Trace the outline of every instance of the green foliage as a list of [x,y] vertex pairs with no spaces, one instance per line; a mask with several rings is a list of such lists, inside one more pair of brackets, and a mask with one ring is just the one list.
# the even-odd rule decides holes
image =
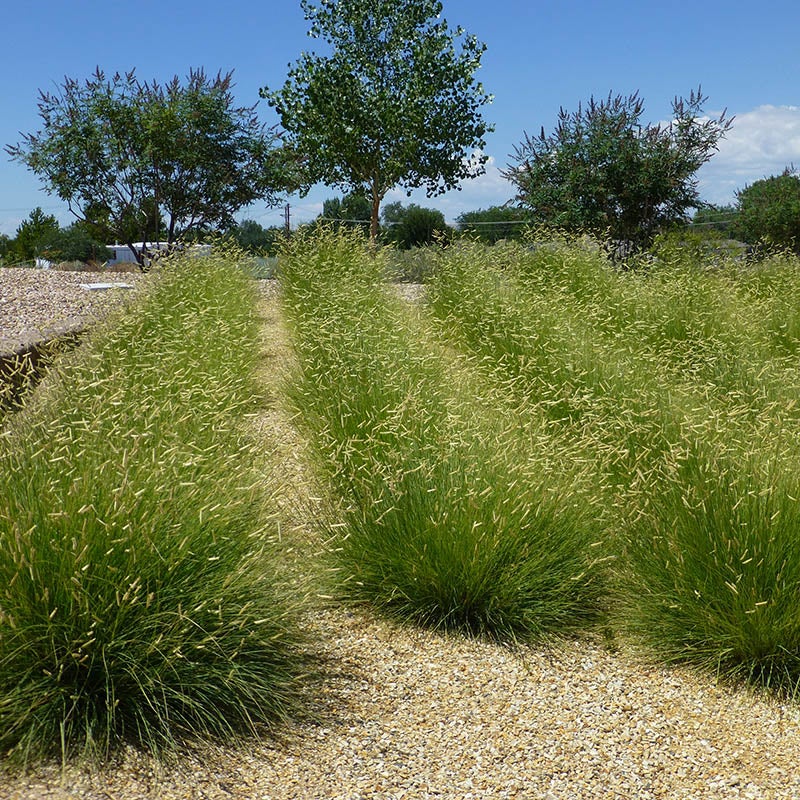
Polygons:
[[710,204],[699,207],[692,218],[691,225],[693,229],[705,231],[712,231],[729,232],[735,224],[737,213],[736,207],[731,205],[719,206]]
[[12,240],[7,238],[5,254],[6,260],[30,262],[39,257],[55,262],[87,262],[91,261],[102,262],[108,259],[109,255],[103,243],[94,238],[92,226],[77,221],[66,228],[61,228],[54,215],[45,215],[41,208],[37,207],[31,213],[28,219],[22,222],[16,232],[16,238]]
[[54,215],[45,215],[41,208],[37,207],[31,213],[28,219],[24,220],[17,228],[15,238],[10,247],[11,259],[17,261],[33,261],[40,253],[40,245],[43,239],[55,235],[59,232],[59,224]]
[[279,113],[288,146],[305,171],[306,186],[321,182],[367,196],[371,202],[371,238],[377,237],[380,205],[387,191],[398,185],[410,190],[425,186],[430,196],[456,187],[462,179],[481,174],[487,157],[473,153],[485,147],[484,136],[490,129],[481,117],[481,107],[492,100],[473,79],[486,46],[459,28],[451,31],[441,16],[442,4],[437,0],[344,0],[316,5],[308,0],[300,0],[313,37],[325,40],[331,55],[302,54],[280,90],[261,89],[261,94]]
[[501,240],[511,241],[523,239],[530,215],[525,209],[519,207],[504,205],[462,213],[456,220],[459,231],[479,240],[491,244]]
[[771,354],[788,357],[790,365],[800,352],[800,260],[785,252],[772,255],[760,261],[750,269],[743,271],[738,279],[746,296],[753,305],[761,309],[759,323],[765,332]]
[[747,248],[743,244],[726,238],[720,229],[711,225],[707,226],[676,228],[657,234],[649,250],[649,255],[654,256],[660,264],[674,265],[678,264],[699,269],[733,267],[745,257]]
[[587,480],[579,458],[572,459],[541,430],[529,425],[517,429],[519,418],[492,409],[494,400],[479,401],[487,387],[477,387],[474,373],[458,369],[423,332],[403,304],[389,296],[382,282],[384,250],[375,255],[352,233],[323,232],[316,238],[293,237],[281,257],[284,296],[301,367],[291,390],[302,423],[310,435],[322,469],[334,487],[338,504],[331,530],[332,553],[339,568],[339,592],[355,602],[367,602],[388,613],[429,626],[501,639],[539,640],[580,630],[598,619],[604,586],[595,544],[597,531],[594,511],[579,500],[578,487]]
[[22,762],[48,754],[103,756],[126,740],[159,752],[202,737],[229,739],[275,723],[298,706],[300,674],[305,672],[292,606],[283,588],[271,542],[276,530],[264,507],[263,462],[247,433],[244,416],[253,410],[258,321],[252,283],[231,263],[243,256],[218,250],[216,256],[176,260],[155,276],[145,295],[97,330],[86,345],[60,361],[22,410],[7,420],[0,441],[0,751]]
[[800,682],[800,630],[796,610],[797,589],[800,584],[800,551],[796,534],[800,520],[797,452],[785,452],[774,436],[750,441],[745,448],[734,447],[729,434],[721,444],[703,438],[675,454],[642,514],[626,535],[623,619],[626,629],[667,663],[691,663],[734,682],[746,681],[796,698]]
[[12,248],[12,241],[10,237],[5,234],[0,234],[0,263],[4,262],[8,257],[11,252]]
[[370,229],[370,222],[372,210],[371,202],[362,192],[352,192],[341,198],[333,198],[324,201],[322,214],[319,219],[336,228],[341,222],[349,227],[357,226],[368,234]]
[[518,188],[518,200],[538,222],[572,233],[589,233],[602,240],[630,242],[637,247],[647,247],[661,227],[684,220],[687,210],[700,205],[695,173],[716,151],[718,143],[733,123],[723,113],[716,119],[703,118],[702,106],[706,99],[699,90],[687,99],[677,98],[673,101],[673,120],[666,126],[648,124],[642,128],[643,101],[635,94],[625,97],[617,95],[598,102],[592,97],[588,104],[571,113],[561,108],[555,133],[546,134],[543,127],[538,137],[527,136],[517,148],[505,175]]
[[54,263],[65,262],[104,262],[111,257],[109,251],[104,245],[93,238],[89,226],[83,223],[77,222],[65,228],[40,236],[38,247],[40,256]]
[[230,234],[239,247],[252,254],[262,254],[270,256],[275,256],[281,238],[284,234],[284,228],[276,226],[265,228],[254,220],[243,220],[230,230]]
[[41,92],[39,106],[43,130],[25,136],[23,142],[5,148],[12,158],[26,165],[44,181],[47,190],[66,202],[78,218],[92,224],[96,238],[126,243],[161,240],[162,224],[167,243],[192,230],[224,228],[232,224],[235,211],[259,198],[275,199],[273,192],[286,184],[284,165],[273,149],[277,137],[258,122],[253,109],[234,106],[231,72],[210,80],[201,69],[191,71],[184,85],[176,76],[166,86],[138,81],[133,71],[108,78],[99,69],[83,83],[67,77],[55,93]]
[[746,680],[796,697],[800,681],[800,629],[796,612],[796,594],[800,579],[800,551],[795,534],[800,519],[797,442],[800,429],[796,360],[800,331],[797,318],[800,260],[782,254],[753,268],[710,270],[679,255],[647,271],[619,272],[599,254],[562,241],[533,250],[511,246],[498,250],[463,243],[440,252],[428,296],[443,333],[516,397],[516,406],[551,419],[553,428],[594,466],[597,513],[606,529],[603,550],[616,555],[612,621],[619,635],[664,661],[692,663],[732,681]]
[[745,241],[752,243],[763,243],[772,248],[786,248],[800,255],[800,178],[791,168],[787,168],[782,175],[768,178],[758,181],[737,192],[738,213],[734,229],[737,235]]
[[412,203],[404,208],[399,202],[390,204],[385,208],[383,217],[386,227],[385,240],[403,250],[421,247],[446,240],[451,232],[445,221],[443,213],[434,209],[424,208]]
[[406,250],[393,249],[385,254],[386,262],[386,278],[390,281],[397,283],[427,283],[431,278],[434,272],[437,252],[441,249],[438,245],[434,245]]

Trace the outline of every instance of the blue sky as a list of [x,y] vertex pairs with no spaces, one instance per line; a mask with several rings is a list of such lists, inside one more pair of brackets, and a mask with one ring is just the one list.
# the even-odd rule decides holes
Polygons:
[[[444,15],[452,26],[459,24],[485,42],[488,48],[478,77],[496,98],[484,116],[496,126],[485,147],[490,160],[487,175],[464,183],[461,191],[430,199],[418,191],[409,201],[404,192],[392,192],[386,199],[418,203],[441,209],[449,221],[465,211],[502,203],[513,197],[513,188],[498,174],[525,133],[554,128],[560,105],[571,111],[591,96],[639,91],[645,102],[646,122],[669,119],[671,99],[702,85],[710,115],[725,108],[737,118],[718,154],[699,173],[702,198],[715,203],[733,202],[735,190],[762,177],[779,173],[790,161],[800,168],[800,8],[797,0],[674,2],[549,0],[444,0]],[[290,62],[320,44],[308,38],[299,0],[264,0],[254,3],[232,0],[206,8],[195,0],[124,3],[41,0],[35,4],[13,3],[3,11],[3,43],[0,49],[0,145],[18,143],[22,134],[39,130],[37,91],[55,89],[65,76],[83,80],[99,65],[107,72],[136,68],[139,78],[163,82],[196,66],[211,72],[234,70],[237,100],[243,104],[257,104],[264,122],[277,123],[274,113],[258,95],[259,87],[282,85]],[[0,233],[11,234],[37,204],[66,224],[72,220],[63,203],[45,193],[35,175],[0,152]],[[339,192],[316,186],[306,198],[290,197],[293,224],[315,217],[323,201]],[[267,225],[281,224],[283,211],[260,205],[248,209],[241,215]]]

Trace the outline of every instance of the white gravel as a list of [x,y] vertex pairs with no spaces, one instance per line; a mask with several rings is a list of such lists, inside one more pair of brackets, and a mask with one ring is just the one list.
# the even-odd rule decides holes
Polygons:
[[726,689],[684,671],[651,668],[587,642],[573,642],[556,651],[528,650],[517,653],[492,645],[396,626],[362,613],[322,610],[308,624],[324,645],[329,677],[317,701],[320,723],[295,726],[279,741],[226,749],[211,747],[185,757],[178,766],[159,771],[148,759],[130,751],[108,769],[95,773],[53,765],[26,777],[0,781],[0,797],[16,800],[87,798],[91,800],[178,799],[296,800],[304,798],[346,800],[417,798],[529,798],[533,800],[584,800],[616,798],[635,800],[719,800],[731,798],[800,799],[800,711]]
[[[148,276],[139,273],[89,272],[9,268],[0,268],[0,353],[13,352],[21,345],[37,342],[68,330],[80,329],[89,321],[136,292]],[[126,283],[134,286],[134,290],[114,288],[106,290],[83,289],[80,285],[92,283]]]

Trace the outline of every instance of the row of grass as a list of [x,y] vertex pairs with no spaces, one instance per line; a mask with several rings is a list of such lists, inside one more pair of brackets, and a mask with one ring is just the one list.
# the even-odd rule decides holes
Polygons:
[[93,332],[88,342],[57,365],[21,411],[7,418],[0,439],[0,751],[18,762],[54,754],[100,756],[126,740],[164,754],[183,741],[205,736],[229,738],[272,724],[299,708],[304,658],[295,618],[296,604],[283,593],[271,551],[271,521],[265,510],[263,467],[247,434],[246,415],[254,409],[258,325],[252,281],[233,265],[237,254],[219,252],[211,258],[172,260],[153,276],[146,296]]
[[642,274],[618,273],[599,253],[563,244],[545,249],[512,248],[494,253],[469,245],[440,254],[430,292],[431,310],[453,343],[467,351],[496,380],[547,413],[560,432],[575,445],[582,442],[596,466],[598,496],[605,496],[607,543],[616,556],[615,610],[618,629],[667,661],[691,662],[733,679],[745,679],[795,694],[800,678],[800,634],[796,606],[800,582],[800,558],[796,533],[800,519],[800,457],[797,422],[798,374],[794,356],[796,309],[789,309],[785,298],[798,296],[800,264],[784,257],[740,273],[707,270],[700,265],[669,264]]
[[568,464],[561,460],[543,426],[515,425],[479,396],[480,388],[415,321],[405,305],[386,292],[383,257],[368,250],[355,234],[323,232],[314,238],[294,237],[281,254],[281,275],[285,307],[300,365],[291,390],[293,401],[318,458],[318,465],[332,486],[336,510],[330,521],[331,551],[336,560],[339,594],[354,602],[366,602],[390,614],[436,628],[507,640],[536,641],[582,629],[600,616],[605,591],[595,511],[577,489],[587,479],[578,460]]
[[[436,255],[427,311],[418,314],[391,294],[383,282],[387,264],[354,234],[324,232],[286,242],[280,263],[284,303],[299,361],[288,392],[332,495],[326,528],[340,596],[424,625],[505,640],[540,642],[604,623],[668,662],[685,662],[794,695],[800,680],[800,630],[795,609],[800,583],[800,456],[797,408],[800,264],[780,258],[755,270],[719,273],[675,262],[643,274],[621,274],[596,250],[563,242],[537,248],[458,245]],[[269,726],[299,709],[308,661],[273,533],[263,455],[248,436],[246,418],[254,410],[257,325],[252,281],[219,250],[213,258],[169,262],[143,299],[95,332],[88,344],[61,361],[22,409],[6,419],[0,442],[0,751],[20,761],[54,753],[103,755],[124,740],[162,752],[195,737],[229,738]]]

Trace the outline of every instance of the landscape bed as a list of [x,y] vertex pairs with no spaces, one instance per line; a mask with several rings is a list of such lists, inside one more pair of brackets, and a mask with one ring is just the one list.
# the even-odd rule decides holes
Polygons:
[[[665,270],[659,275],[620,275],[600,258],[567,247],[542,259],[520,249],[453,248],[438,254],[427,304],[415,309],[395,303],[359,243],[340,238],[295,244],[294,258],[328,265],[348,287],[334,295],[317,291],[336,277],[318,273],[305,299],[285,288],[284,307],[293,341],[300,345],[301,303],[329,298],[330,320],[308,316],[306,334],[321,330],[341,344],[339,353],[328,351],[327,399],[314,406],[303,378],[304,350],[290,373],[289,408],[283,383],[272,388],[272,404],[283,411],[284,434],[296,452],[309,451],[290,429],[291,408],[308,415],[299,428],[311,444],[309,483],[325,495],[309,520],[307,499],[295,498],[290,515],[306,518],[282,533],[283,547],[300,551],[299,567],[319,583],[316,592],[359,604],[356,612],[326,610],[301,622],[330,660],[329,693],[319,699],[322,723],[286,722],[289,757],[280,742],[258,745],[255,757],[235,747],[220,751],[204,766],[185,756],[206,782],[203,788],[180,785],[181,766],[146,779],[140,758],[122,750],[122,778],[68,774],[90,796],[104,785],[116,796],[228,796],[256,791],[275,798],[319,791],[329,796],[467,796],[467,792],[549,792],[554,797],[607,796],[606,788],[643,797],[780,797],[800,794],[790,770],[797,751],[796,658],[788,601],[797,585],[792,569],[797,380],[790,300],[798,265],[783,260],[740,275]],[[485,527],[503,518],[509,473],[491,480],[493,493],[483,493],[471,461],[477,451],[493,469],[507,466],[532,480],[516,497],[529,504],[532,489],[542,490],[588,527],[575,541],[590,549],[585,565],[596,572],[583,591],[551,600],[591,601],[579,624],[532,629],[458,615],[452,599],[464,598],[464,567],[481,564],[452,549],[427,579],[425,613],[414,611],[413,580],[386,589],[397,563],[407,566],[430,550],[386,554],[423,523],[440,539],[459,510],[479,515],[480,497],[493,497]],[[372,557],[383,580],[371,588],[342,549],[355,528],[360,565]],[[373,620],[369,606],[434,627],[430,634]],[[494,764],[458,704],[463,703],[512,769]],[[439,481],[438,463],[445,463],[444,487],[432,506],[412,478]],[[715,685],[719,677],[777,691],[775,700]],[[512,642],[512,649],[487,642],[461,645],[449,629]],[[464,734],[432,735],[431,728],[455,714]],[[36,797],[30,782],[14,777],[7,785],[12,796]],[[430,604],[431,579],[459,589]],[[499,670],[512,674],[517,688],[477,678]],[[686,663],[701,673],[644,666],[658,661]],[[328,412],[334,407],[347,438],[336,440]],[[447,777],[434,766],[451,761],[455,752],[463,763]],[[467,549],[475,555],[495,538],[478,535]],[[380,403],[360,402],[364,389],[377,385]],[[393,515],[396,532],[388,537],[373,534]],[[346,381],[333,371],[337,357],[350,369]],[[391,753],[392,747],[417,769],[412,775]],[[666,634],[655,641],[647,635],[654,623]],[[422,712],[427,703],[441,715],[438,722]],[[512,731],[513,744],[500,738],[502,726]],[[335,762],[335,784],[323,767]],[[505,465],[498,454],[507,453],[518,463]],[[518,648],[527,638],[540,646]],[[308,554],[327,550],[318,562]]]

